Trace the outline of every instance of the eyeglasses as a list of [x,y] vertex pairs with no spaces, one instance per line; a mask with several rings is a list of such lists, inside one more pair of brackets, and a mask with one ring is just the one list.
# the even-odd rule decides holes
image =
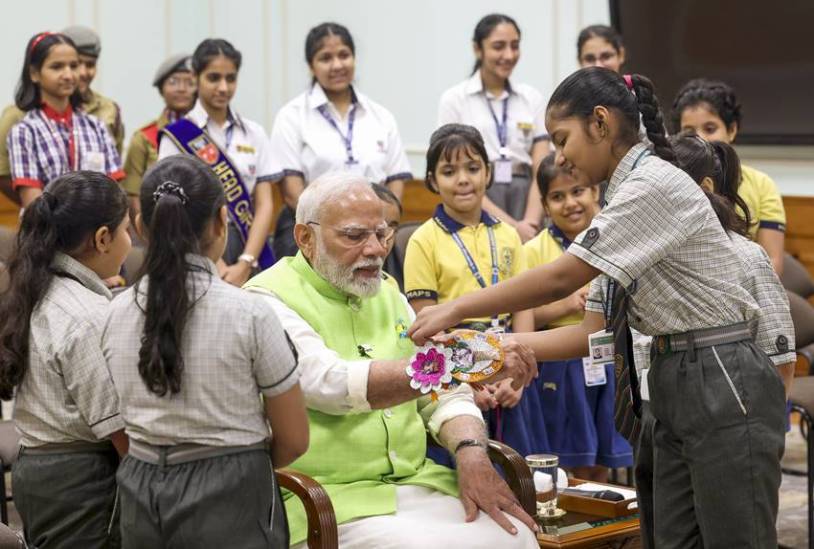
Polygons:
[[[340,243],[348,248],[353,248],[361,246],[367,243],[372,234],[381,246],[385,247],[390,240],[394,236],[396,228],[388,226],[380,227],[373,229],[357,228],[355,227],[341,228],[325,226],[334,231],[339,237]],[[310,221],[305,224],[311,225],[322,226],[318,222]]]
[[189,88],[191,89],[196,87],[195,79],[189,78],[171,76],[166,80],[166,84],[171,87],[184,88]]

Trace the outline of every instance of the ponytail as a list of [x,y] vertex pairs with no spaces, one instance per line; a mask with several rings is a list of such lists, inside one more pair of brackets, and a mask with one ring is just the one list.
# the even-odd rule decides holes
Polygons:
[[738,193],[742,178],[741,166],[739,158],[734,148],[725,142],[717,141],[712,141],[710,145],[720,166],[720,176],[716,183],[716,193],[726,198],[740,210],[739,216],[744,219],[747,229],[743,234],[748,233],[748,228],[752,225],[752,221],[748,206],[744,200]]
[[14,388],[23,381],[29,367],[30,321],[32,313],[50,286],[53,276],[50,266],[57,252],[70,253],[78,249],[102,227],[107,227],[112,234],[123,221],[128,212],[126,195],[115,182],[102,173],[79,171],[64,175],[48,185],[44,193],[26,208],[16,240],[16,246],[8,265],[9,287],[0,297],[0,398],[6,400],[13,398]]
[[653,149],[656,155],[666,161],[676,165],[676,156],[668,139],[663,117],[653,84],[647,77],[638,74],[634,74],[630,76],[642,122],[645,128],[647,137],[653,145]]
[[[194,268],[188,262],[187,254],[201,254],[208,244],[202,241],[207,227],[216,218],[225,201],[221,186],[213,171],[201,161],[188,155],[176,155],[158,162],[145,174],[140,195],[143,221],[148,233],[148,248],[141,274],[149,277],[146,294],[145,321],[138,362],[139,373],[148,390],[159,396],[180,392],[184,364],[181,345],[189,312],[195,304],[187,286],[187,273]],[[138,295],[142,283],[140,279],[136,289]]]

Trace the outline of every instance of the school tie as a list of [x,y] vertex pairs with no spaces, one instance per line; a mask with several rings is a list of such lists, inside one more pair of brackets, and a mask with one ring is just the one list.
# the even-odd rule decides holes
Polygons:
[[634,445],[638,439],[640,429],[641,399],[633,355],[632,333],[629,327],[627,314],[628,298],[626,290],[613,281],[610,285],[609,290],[614,292],[611,298],[611,324],[614,340],[614,364],[616,387],[614,412],[615,426],[618,432]]

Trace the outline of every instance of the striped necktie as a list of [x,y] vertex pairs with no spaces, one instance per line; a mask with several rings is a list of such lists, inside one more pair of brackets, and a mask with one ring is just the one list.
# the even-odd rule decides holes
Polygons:
[[627,311],[628,295],[624,288],[620,287],[616,281],[611,280],[607,291],[612,292],[610,299],[612,304],[610,314],[610,323],[614,338],[614,365],[616,385],[614,412],[615,428],[633,445],[637,441],[640,429],[641,403],[638,379],[633,358],[632,336],[628,323]]

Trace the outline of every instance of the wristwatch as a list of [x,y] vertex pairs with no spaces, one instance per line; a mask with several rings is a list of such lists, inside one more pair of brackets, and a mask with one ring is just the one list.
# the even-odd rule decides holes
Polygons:
[[238,260],[248,263],[252,268],[258,268],[258,263],[257,258],[253,255],[245,253],[238,257]]
[[478,440],[474,439],[463,439],[455,446],[454,454],[457,454],[459,450],[468,447],[479,447],[486,450],[486,445],[482,442]]

